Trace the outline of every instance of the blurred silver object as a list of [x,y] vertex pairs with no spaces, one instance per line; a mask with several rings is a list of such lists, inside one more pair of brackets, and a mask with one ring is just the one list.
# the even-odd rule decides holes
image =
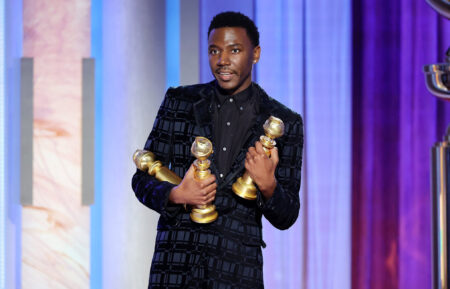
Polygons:
[[446,54],[446,62],[442,63],[438,63],[429,65],[425,65],[423,68],[425,75],[427,89],[434,95],[442,99],[446,100],[450,100],[450,47]]
[[449,230],[448,226],[450,219],[449,217],[450,201],[450,127],[449,125],[444,141],[436,143],[432,150],[431,170],[432,184],[432,253],[433,257],[432,262],[433,269],[432,271],[433,289],[449,289],[448,279],[449,273]]
[[[432,289],[449,289],[449,230],[448,225],[450,220],[449,216],[450,204],[450,125],[442,142],[438,142],[431,148],[431,181],[432,195],[431,194],[432,205]],[[446,53],[445,62],[428,65],[423,66],[425,76],[427,89],[434,95],[440,99],[450,101],[450,47]],[[450,20],[450,0],[426,0],[438,13]]]
[[450,19],[450,1],[448,0],[427,0],[427,3],[440,14],[445,17],[449,19]]

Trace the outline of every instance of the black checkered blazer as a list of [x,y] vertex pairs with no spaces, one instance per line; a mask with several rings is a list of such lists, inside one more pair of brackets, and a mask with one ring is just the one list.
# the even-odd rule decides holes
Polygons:
[[[139,201],[160,214],[158,229],[148,288],[263,288],[262,263],[261,247],[266,247],[262,237],[261,219],[262,215],[275,227],[283,230],[289,228],[297,219],[300,207],[299,194],[302,161],[303,129],[301,117],[267,95],[258,85],[254,84],[253,93],[257,93],[260,101],[259,113],[244,145],[238,154],[228,174],[223,178],[219,178],[213,153],[210,158],[212,163],[210,169],[216,176],[218,184],[215,203],[219,216],[215,222],[206,225],[193,223],[181,205],[174,205],[168,202],[169,194],[174,185],[166,182],[161,182],[144,172],[138,170],[133,177],[132,186]],[[212,100],[214,96],[213,83],[169,89],[158,112],[153,128],[144,148],[154,153],[164,164],[182,178],[194,159],[190,151],[191,145],[196,136],[205,136],[213,142]],[[248,201],[235,196],[231,189],[232,184],[245,171],[244,164],[247,150],[264,134],[263,123],[271,115],[282,119],[285,125],[285,134],[276,140],[280,159],[276,172],[277,185],[272,198],[265,201],[259,191],[257,201]]]

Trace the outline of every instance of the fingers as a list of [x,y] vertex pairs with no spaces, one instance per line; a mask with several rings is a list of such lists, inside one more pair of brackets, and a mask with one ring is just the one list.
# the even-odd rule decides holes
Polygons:
[[261,143],[256,141],[255,147],[250,147],[246,155],[245,163],[245,167],[247,171],[252,178],[258,185],[266,183],[268,180],[273,179],[276,168],[279,161],[279,157],[277,148],[271,148],[269,157],[266,153]]
[[216,178],[214,174],[211,174],[211,175],[207,177],[204,181],[205,183],[210,184],[214,183],[215,185]]
[[215,175],[211,174],[211,175],[206,178],[207,179],[197,180],[199,183],[201,188],[203,189],[213,184],[217,185],[216,184],[216,180]]
[[258,154],[265,154],[265,151],[261,143],[259,142],[261,141],[257,141],[255,144],[255,149]]
[[204,179],[200,180],[195,178],[195,166],[191,165],[185,175],[181,183],[173,190],[174,192],[169,195],[169,200],[171,197],[176,200],[171,202],[178,203],[182,203],[191,205],[195,205],[206,204],[214,200],[217,186],[216,182],[216,178],[213,174]]
[[191,164],[188,170],[185,175],[185,179],[186,177],[190,178],[193,178],[194,176],[195,168],[193,164]]
[[258,156],[259,154],[256,149],[255,147],[249,147],[247,154],[248,156],[249,154],[251,158],[254,158]]
[[246,155],[246,159],[248,160],[252,160],[258,157],[259,154],[258,153],[255,147],[249,147],[248,151]]
[[217,183],[215,182],[212,183],[203,188],[203,190],[205,193],[205,194],[210,192],[216,189],[217,187]]
[[216,192],[216,190],[213,190],[204,197],[204,201],[201,204],[203,205],[213,202],[215,198]]
[[279,160],[278,150],[277,147],[275,147],[271,149],[271,158],[272,160],[275,164],[276,165],[278,164]]
[[201,194],[197,199],[198,201],[194,203],[200,205],[205,205],[210,203],[213,201],[214,201],[216,193],[216,189],[214,189],[211,191],[202,190],[200,193]]
[[[269,154],[267,154],[264,148],[261,143],[262,142],[257,141],[255,144],[255,147],[250,147],[247,153],[246,158],[248,161],[254,160],[258,160],[258,158],[267,158],[265,157],[272,159],[275,164],[278,164],[279,160],[278,150],[275,146],[271,149]],[[272,153],[276,154],[275,158],[274,156],[273,158]]]
[[250,147],[246,155],[246,162],[250,163],[248,164],[254,164],[252,163],[257,162],[261,159],[268,158],[264,151],[260,142],[259,141],[255,143],[255,147]]
[[217,183],[215,181],[215,176],[211,176],[204,180],[201,180],[201,189],[199,192],[199,200],[198,204],[201,205],[205,205],[213,201],[215,198],[216,191],[217,187]]

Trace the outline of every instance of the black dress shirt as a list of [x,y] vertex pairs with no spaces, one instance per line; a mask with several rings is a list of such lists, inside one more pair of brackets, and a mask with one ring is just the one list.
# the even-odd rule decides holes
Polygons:
[[235,158],[242,147],[256,118],[258,112],[257,97],[253,90],[252,83],[246,90],[234,95],[225,95],[216,84],[215,94],[216,96],[213,103],[215,108],[213,117],[214,125],[215,148],[216,152],[215,157],[217,168],[219,172],[219,178],[224,178],[229,171]]

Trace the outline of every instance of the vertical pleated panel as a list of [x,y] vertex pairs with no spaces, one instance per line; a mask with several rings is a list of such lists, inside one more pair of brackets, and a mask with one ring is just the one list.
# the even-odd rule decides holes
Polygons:
[[26,165],[31,166],[33,175],[32,194],[32,203],[22,208],[22,288],[89,288],[89,241],[90,229],[89,222],[90,216],[89,207],[81,205],[81,92],[82,58],[90,55],[90,0],[78,1],[51,2],[45,1],[23,1],[23,53],[25,57],[33,58],[34,65],[33,84],[33,122],[32,157]]
[[327,1],[285,1],[281,2],[265,1],[257,1],[256,16],[261,35],[262,56],[257,68],[257,80],[271,95],[302,115],[305,126],[305,145],[301,197],[302,205],[300,217],[296,224],[286,232],[280,232],[265,223],[264,237],[268,244],[265,254],[265,271],[266,285],[271,288],[350,288],[350,215],[351,193],[350,187],[351,103],[350,77],[351,71],[350,2],[346,1],[331,2]]

